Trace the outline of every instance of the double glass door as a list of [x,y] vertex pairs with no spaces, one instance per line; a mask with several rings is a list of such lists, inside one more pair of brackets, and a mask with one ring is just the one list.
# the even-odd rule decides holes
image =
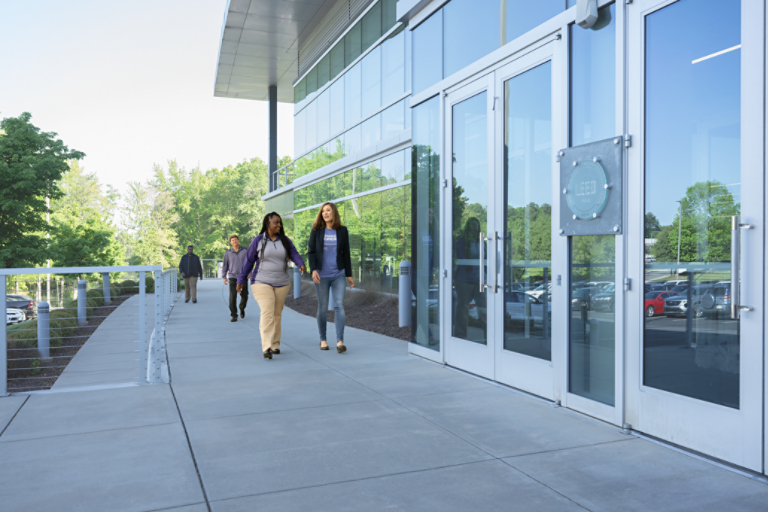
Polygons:
[[565,259],[553,261],[553,252],[564,254],[564,240],[553,234],[554,177],[557,170],[553,149],[553,53],[550,43],[469,84],[448,93],[445,99],[447,174],[445,193],[446,217],[444,237],[452,242],[445,246],[444,261],[448,263],[443,301],[449,308],[445,313],[446,360],[449,364],[548,398],[553,398],[552,333],[565,333],[565,317],[556,314],[558,306],[553,299],[555,275],[561,275]]

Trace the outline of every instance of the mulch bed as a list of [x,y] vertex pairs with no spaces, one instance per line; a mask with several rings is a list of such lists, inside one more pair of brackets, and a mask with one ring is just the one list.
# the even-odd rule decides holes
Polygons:
[[[9,348],[7,353],[8,361],[8,392],[21,392],[50,389],[72,359],[104,320],[132,295],[123,296],[113,299],[110,305],[89,309],[88,314],[88,325],[77,327],[71,337],[63,340],[62,347],[50,347],[51,361],[44,361],[36,348],[20,350],[13,350]],[[36,361],[40,364],[39,368],[30,369]],[[77,315],[77,311],[73,311],[73,316]]]
[[[411,327],[398,327],[399,319],[399,312],[396,298],[381,294],[377,297],[367,292],[354,292],[348,291],[345,300],[346,326],[352,327],[406,341],[411,341]],[[284,305],[297,312],[315,318],[318,307],[318,302],[314,289],[306,290],[302,287],[302,297],[294,300],[291,291]],[[328,311],[328,321],[333,323],[335,315],[333,311]],[[366,293],[364,300],[356,295]]]

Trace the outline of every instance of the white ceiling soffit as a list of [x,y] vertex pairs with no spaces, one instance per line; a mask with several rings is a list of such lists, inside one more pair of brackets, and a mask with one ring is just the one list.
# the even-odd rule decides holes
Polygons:
[[[327,18],[337,18],[343,13],[345,20],[349,18],[350,7],[355,8],[357,4],[370,2],[363,0],[229,0],[225,14],[215,80],[214,96],[260,100],[268,100],[268,86],[278,85],[278,102],[293,103],[293,82],[298,77],[300,47],[306,48],[308,42],[313,49],[327,40]],[[336,37],[346,26],[339,28],[338,23],[332,23]],[[326,36],[318,41],[318,32]]]

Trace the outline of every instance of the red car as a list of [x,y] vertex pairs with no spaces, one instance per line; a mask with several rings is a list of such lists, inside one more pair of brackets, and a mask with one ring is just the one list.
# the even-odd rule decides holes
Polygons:
[[676,293],[671,291],[652,291],[645,294],[645,315],[648,317],[653,317],[657,312],[662,313],[664,312],[665,298],[676,295]]

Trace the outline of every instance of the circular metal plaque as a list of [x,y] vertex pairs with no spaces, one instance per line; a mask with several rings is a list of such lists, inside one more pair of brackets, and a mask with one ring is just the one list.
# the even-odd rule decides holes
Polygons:
[[566,196],[568,207],[578,220],[591,220],[597,217],[603,210],[607,202],[609,193],[607,174],[599,161],[582,161],[577,164],[570,176],[566,189]]

